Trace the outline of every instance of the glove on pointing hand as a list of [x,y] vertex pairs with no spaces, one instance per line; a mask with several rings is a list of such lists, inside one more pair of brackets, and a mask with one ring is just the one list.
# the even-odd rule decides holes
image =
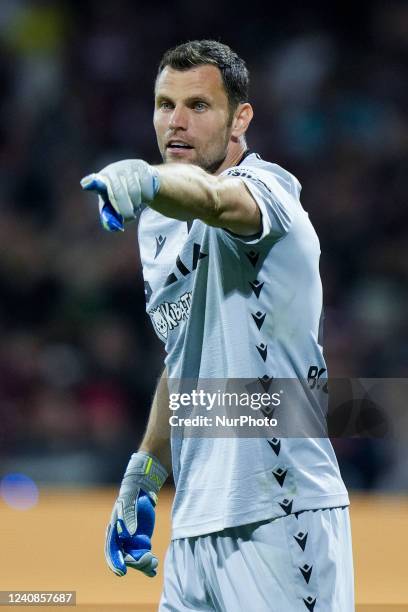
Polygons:
[[97,173],[93,173],[81,179],[81,185],[84,190],[95,191],[98,195],[99,210],[102,226],[109,231],[124,231],[124,222],[134,220],[141,206],[152,201],[159,190],[159,180],[157,170],[142,160],[124,160],[108,165]]

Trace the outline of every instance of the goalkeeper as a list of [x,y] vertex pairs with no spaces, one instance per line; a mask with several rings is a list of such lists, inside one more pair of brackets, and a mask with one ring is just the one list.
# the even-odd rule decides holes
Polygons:
[[142,160],[122,160],[82,179],[82,188],[97,192],[102,225],[110,231],[123,230],[126,222],[139,217],[138,237],[146,291],[146,308],[158,337],[166,344],[166,367],[155,394],[145,437],[139,450],[130,459],[107,530],[106,557],[110,568],[120,577],[131,567],[154,577],[158,562],[151,550],[155,503],[160,489],[171,469],[177,486],[172,515],[172,538],[165,562],[161,611],[284,612],[350,612],[354,611],[353,566],[347,492],[341,478],[335,454],[328,438],[206,438],[169,436],[169,385],[172,380],[306,378],[313,372],[326,372],[319,326],[322,307],[318,238],[299,200],[300,184],[292,174],[247,149],[245,135],[254,113],[248,101],[248,72],[244,62],[227,46],[215,41],[190,41],[164,53],[155,83],[154,127],[164,164],[154,167]]

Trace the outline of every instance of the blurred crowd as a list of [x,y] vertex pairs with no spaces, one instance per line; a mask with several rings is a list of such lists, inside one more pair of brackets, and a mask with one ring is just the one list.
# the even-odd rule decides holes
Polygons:
[[[353,5],[318,3],[302,8],[252,2],[250,7],[226,0],[216,11],[213,3],[163,2],[36,0],[2,0],[0,6],[0,455],[3,471],[17,468],[44,482],[110,482],[119,479],[127,458],[141,438],[164,354],[144,312],[143,284],[134,226],[121,235],[106,234],[99,226],[95,201],[80,191],[79,180],[84,175],[120,158],[139,157],[153,163],[160,161],[152,125],[153,81],[161,55],[169,47],[192,38],[215,38],[230,45],[246,60],[251,73],[251,96],[256,114],[248,135],[249,148],[292,171],[303,185],[302,202],[317,229],[322,249],[321,270],[325,293],[325,350],[331,377],[405,377],[408,372],[408,318],[406,313],[408,264],[406,256],[408,137],[408,3],[398,2],[364,2]],[[370,440],[353,443],[344,439],[335,443],[348,485],[360,488],[382,487],[391,480],[383,464],[400,465],[405,456],[394,457],[387,446]],[[393,478],[393,488],[408,486],[404,479]]]

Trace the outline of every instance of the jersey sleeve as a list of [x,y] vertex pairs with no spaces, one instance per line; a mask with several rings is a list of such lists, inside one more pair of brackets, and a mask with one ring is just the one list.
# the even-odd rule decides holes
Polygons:
[[254,244],[268,238],[276,241],[285,236],[290,230],[296,210],[300,205],[299,199],[300,189],[300,184],[294,176],[277,166],[278,170],[269,170],[261,168],[239,166],[231,168],[223,173],[224,175],[237,178],[244,182],[246,187],[256,202],[261,212],[262,229],[256,236],[240,236],[226,230],[229,234],[242,241],[249,244]]

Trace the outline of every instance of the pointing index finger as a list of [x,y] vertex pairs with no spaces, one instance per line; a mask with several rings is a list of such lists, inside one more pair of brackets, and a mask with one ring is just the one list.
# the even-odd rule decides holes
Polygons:
[[96,191],[102,195],[107,194],[107,186],[98,174],[94,173],[88,175],[81,179],[80,183],[82,188],[89,191]]

